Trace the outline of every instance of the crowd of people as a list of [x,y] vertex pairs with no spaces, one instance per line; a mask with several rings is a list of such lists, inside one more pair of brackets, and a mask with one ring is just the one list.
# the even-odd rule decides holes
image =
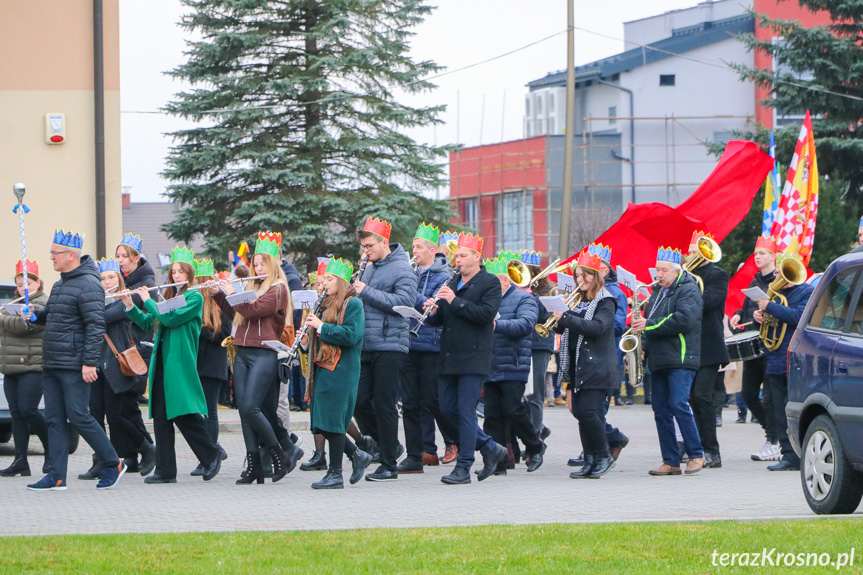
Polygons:
[[[36,491],[66,489],[69,433],[73,427],[93,450],[93,466],[77,478],[97,481],[97,489],[112,488],[127,472],[139,472],[148,484],[177,482],[176,428],[199,460],[191,475],[209,482],[229,455],[219,444],[218,406],[227,388],[240,415],[246,461],[237,485],[277,482],[296,469],[326,472],[313,489],[343,488],[344,456],[351,464],[349,483],[392,481],[430,466],[454,464],[443,484],[470,484],[478,450],[482,461],[473,472],[478,481],[505,474],[522,462],[530,474],[542,465],[550,430],[542,416],[547,405],[565,404],[577,421],[582,453],[569,460],[572,479],[603,477],[616,463],[631,439],[606,420],[611,400],[642,385],[653,411],[662,460],[650,476],[691,474],[723,466],[717,434],[717,412],[725,402],[724,367],[731,361],[725,343],[729,275],[703,254],[711,235],[695,231],[687,254],[664,246],[658,250],[653,284],[638,287],[629,300],[616,279],[610,246],[591,244],[567,265],[542,269],[536,252],[505,252],[483,261],[483,238],[469,233],[444,232],[426,223],[417,228],[409,253],[391,239],[392,225],[370,217],[356,235],[362,257],[356,273],[351,261],[320,257],[317,272],[309,273],[309,290],[317,290],[315,307],[294,305],[293,295],[305,289],[298,271],[281,256],[281,234],[261,231],[248,264],[238,263],[228,275],[183,246],[172,251],[167,285],[157,286],[139,235],[125,234],[111,259],[96,261],[83,253],[83,237],[58,229],[49,256],[61,279],[47,292],[35,261],[18,261],[15,281],[26,307],[5,306],[0,314],[0,366],[13,419],[14,458],[0,476],[30,476],[29,443],[34,434],[45,452],[42,479],[27,486]],[[761,325],[790,326],[789,332],[744,361],[741,401],[766,432],[764,446],[751,456],[776,471],[799,469],[800,462],[788,440],[784,408],[787,401],[786,353],[789,340],[813,289],[807,283],[785,282],[778,297],[749,298],[727,323],[729,328],[762,339]],[[778,273],[775,243],[762,236],[753,248],[758,271],[752,284],[767,293]],[[305,463],[300,438],[289,430],[291,403],[308,404],[315,451]],[[153,432],[149,433],[139,406],[148,402]],[[625,353],[621,342],[634,336],[638,347]],[[398,439],[401,414],[405,445]]]

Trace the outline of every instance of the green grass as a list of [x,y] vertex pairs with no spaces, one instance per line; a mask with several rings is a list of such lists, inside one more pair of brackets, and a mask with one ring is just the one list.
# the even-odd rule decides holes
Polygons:
[[[597,524],[462,527],[421,529],[377,529],[318,532],[261,532],[29,537],[0,538],[0,572],[9,573],[317,573],[651,573],[835,573],[836,567],[725,567],[712,564],[712,552],[754,552],[776,547],[777,552],[831,554],[831,560],[863,543],[859,518],[791,521],[684,523]],[[842,573],[863,573],[863,544],[854,557],[854,564],[842,569]]]

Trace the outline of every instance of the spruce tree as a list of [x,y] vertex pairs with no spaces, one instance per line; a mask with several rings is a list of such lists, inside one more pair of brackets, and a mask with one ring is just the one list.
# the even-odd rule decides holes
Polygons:
[[253,239],[258,229],[283,232],[283,251],[303,269],[313,269],[316,256],[332,254],[356,261],[358,253],[354,233],[369,214],[393,223],[393,241],[409,242],[420,220],[445,224],[453,216],[448,203],[428,199],[421,194],[445,184],[443,165],[446,149],[419,143],[403,133],[406,129],[438,123],[442,107],[411,107],[397,102],[396,92],[415,94],[435,87],[424,78],[442,69],[432,61],[414,61],[408,53],[413,30],[432,9],[421,0],[181,0],[190,10],[180,25],[201,39],[189,43],[186,62],[168,74],[191,83],[193,89],[178,94],[166,108],[169,113],[196,122],[196,127],[172,133],[176,143],[170,152],[164,174],[172,182],[166,194],[181,207],[176,219],[163,227],[173,239],[188,241],[203,236],[209,255],[222,259],[244,239]]

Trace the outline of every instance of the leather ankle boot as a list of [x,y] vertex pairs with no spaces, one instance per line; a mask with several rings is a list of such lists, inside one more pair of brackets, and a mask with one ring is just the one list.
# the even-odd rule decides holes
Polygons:
[[24,477],[31,475],[29,464],[26,456],[16,455],[13,460],[10,466],[0,471],[0,476],[5,477],[13,477],[17,475]]
[[259,452],[249,452],[247,455],[247,460],[248,466],[241,476],[236,482],[237,485],[247,485],[256,482],[259,484],[264,484],[264,477],[260,454]]
[[100,479],[101,474],[103,467],[102,463],[97,459],[95,453],[92,457],[93,464],[90,469],[86,472],[78,475],[78,480],[96,480]]
[[363,476],[366,469],[372,462],[372,456],[358,448],[349,458],[352,463],[352,473],[349,480],[352,485],[357,483]]
[[327,464],[326,453],[322,449],[321,451],[315,450],[310,460],[301,464],[300,467],[301,471],[314,471],[327,469]]
[[344,485],[341,469],[336,469],[330,468],[325,476],[322,480],[312,484],[312,489],[343,489]]
[[272,461],[273,472],[272,481],[274,483],[282,479],[287,474],[288,468],[288,462],[285,455],[280,445],[277,445],[269,449]]
[[578,470],[571,473],[569,477],[575,479],[582,478],[586,478],[590,475],[594,468],[596,464],[596,460],[595,455],[585,453],[584,458],[584,464],[582,468]]
[[139,466],[140,474],[143,476],[147,476],[151,474],[155,468],[156,462],[156,453],[154,445],[145,439],[144,439],[141,445],[136,449],[141,455]]
[[605,456],[596,458],[596,461],[589,475],[589,478],[598,478],[608,472],[614,464],[615,462],[614,458],[609,454]]

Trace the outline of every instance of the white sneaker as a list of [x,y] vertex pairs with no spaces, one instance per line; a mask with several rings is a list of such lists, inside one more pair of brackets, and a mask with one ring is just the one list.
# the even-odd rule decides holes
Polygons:
[[772,461],[779,460],[781,453],[778,444],[772,444],[769,442],[765,442],[759,452],[751,454],[751,459],[755,461]]

